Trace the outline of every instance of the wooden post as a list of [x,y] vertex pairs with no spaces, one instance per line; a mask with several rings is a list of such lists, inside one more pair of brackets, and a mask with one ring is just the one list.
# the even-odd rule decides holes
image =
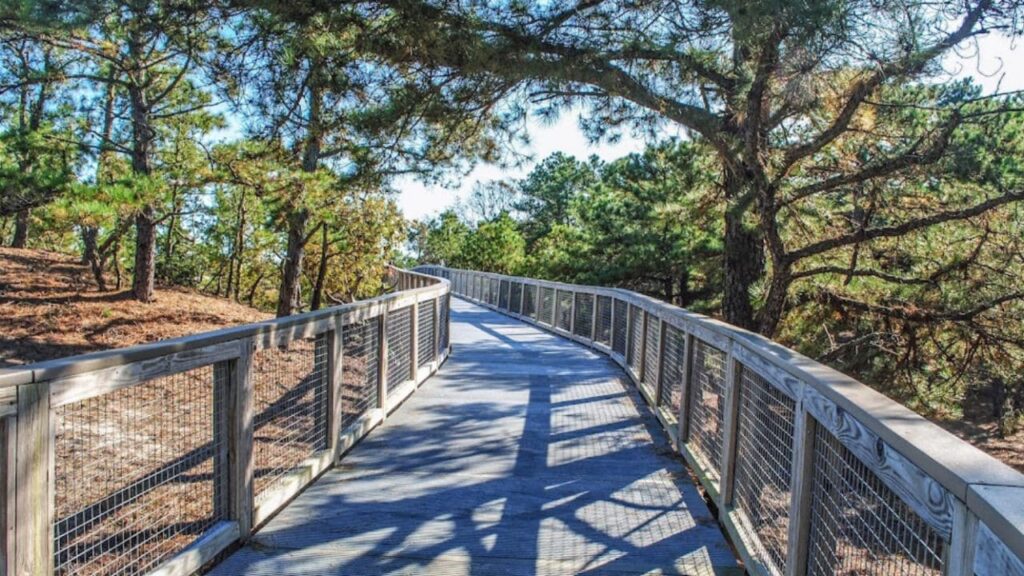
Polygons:
[[788,543],[786,572],[786,576],[806,576],[808,548],[810,535],[811,499],[813,484],[813,450],[815,434],[815,421],[803,408],[802,402],[799,402],[795,413],[794,444],[791,479],[791,493],[789,509]]
[[386,411],[387,405],[388,351],[387,336],[387,323],[388,311],[386,307],[382,310],[378,327],[378,407]]
[[416,381],[419,362],[418,338],[419,326],[419,304],[418,297],[411,307],[410,354],[410,358],[409,379]]
[[16,453],[16,513],[15,573],[19,576],[33,576],[54,573],[53,507],[54,503],[52,482],[54,466],[53,452],[54,428],[49,400],[49,382],[18,385],[17,398],[18,409],[16,429],[17,440]]
[[684,363],[682,371],[682,380],[681,384],[679,413],[677,417],[679,429],[678,433],[679,439],[680,447],[688,441],[690,405],[692,390],[692,382],[694,350],[695,338],[690,332],[685,333],[684,356]]
[[539,324],[541,320],[541,305],[542,303],[541,288],[539,284],[534,285],[535,290],[534,301],[535,299],[534,312],[534,321]]
[[578,292],[571,292],[572,297],[571,302],[570,312],[569,333],[575,335],[575,323],[577,304],[578,299],[579,295]]
[[440,334],[440,323],[442,320],[440,317],[441,302],[445,295],[443,294],[434,299],[433,304],[434,320],[433,324],[434,330],[433,337],[434,349],[434,359],[438,368],[440,365],[440,360],[443,353],[441,349]]
[[649,313],[645,311],[641,311],[640,319],[641,323],[640,346],[638,363],[636,371],[636,375],[638,380],[638,384],[643,384],[646,370],[646,354],[648,342],[648,337],[647,339],[649,320]]
[[215,429],[215,434],[226,433],[227,456],[224,468],[216,467],[217,473],[226,473],[227,483],[224,491],[229,517],[238,522],[241,540],[246,540],[252,532],[254,511],[254,475],[253,452],[254,422],[254,393],[252,375],[253,358],[256,344],[252,338],[240,341],[240,357],[236,360],[222,363],[215,371],[220,373],[222,381],[215,388],[215,394],[224,394],[227,401],[226,419],[214,419],[219,424],[225,426]]
[[945,576],[974,576],[979,527],[979,518],[969,510],[961,500],[954,498],[954,517],[950,544],[946,549],[943,562],[946,567]]
[[624,345],[625,348],[624,353],[626,360],[626,371],[629,372],[629,366],[632,362],[633,350],[632,342],[633,336],[633,332],[632,328],[635,321],[634,318],[633,306],[626,302],[626,317]]
[[657,378],[654,384],[654,392],[653,405],[656,409],[661,403],[661,398],[663,386],[667,329],[665,320],[660,320],[659,327],[659,343],[657,355]]
[[738,412],[740,401],[740,367],[732,353],[732,342],[727,353],[725,378],[726,390],[724,416],[724,425],[723,444],[721,448],[721,483],[720,487],[721,499],[720,515],[724,516],[732,503],[734,491],[735,462],[738,425]]
[[611,313],[610,316],[609,343],[609,347],[614,354],[615,351],[615,338],[616,316],[616,298],[610,298]]
[[341,313],[333,317],[334,329],[327,333],[329,355],[328,360],[328,373],[329,377],[328,386],[328,409],[327,416],[328,444],[332,454],[332,462],[337,461],[340,456],[340,443],[341,423],[344,417],[343,395],[344,331],[344,318]]
[[0,552],[3,556],[0,568],[0,573],[7,575],[16,574],[14,559],[16,542],[15,537],[16,513],[16,463],[17,453],[16,416],[3,418],[0,424],[0,447],[3,451],[3,465],[0,469],[0,489],[4,490],[0,498]]
[[520,283],[520,300],[518,310],[519,308],[519,316],[522,317],[526,316],[524,307],[525,303],[525,293],[526,283]]
[[597,325],[599,296],[595,293],[592,297],[591,326],[590,339],[592,343],[597,341]]

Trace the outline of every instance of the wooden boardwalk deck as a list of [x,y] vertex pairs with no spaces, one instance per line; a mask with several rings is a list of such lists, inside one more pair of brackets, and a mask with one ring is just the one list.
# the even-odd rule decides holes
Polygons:
[[742,573],[720,530],[654,418],[611,360],[569,341],[460,300],[453,300],[452,321],[453,354],[443,369],[346,456],[341,467],[329,471],[258,532],[248,545],[232,555],[210,572],[215,575],[438,574],[689,574],[695,576]]

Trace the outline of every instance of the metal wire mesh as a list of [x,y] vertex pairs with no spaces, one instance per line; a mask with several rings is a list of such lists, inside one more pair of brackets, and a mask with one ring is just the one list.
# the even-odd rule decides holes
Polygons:
[[450,294],[446,294],[439,299],[440,307],[438,316],[438,320],[440,324],[438,328],[439,351],[442,352],[448,349],[449,345],[450,311]]
[[254,443],[253,454],[255,472],[254,497],[257,504],[265,500],[274,484],[316,452],[327,448],[328,438],[327,418],[328,394],[326,372],[328,351],[326,337],[322,335],[318,337],[296,340],[283,347],[276,347],[256,351],[253,361]]
[[[224,478],[220,475],[225,433],[214,434],[214,420],[225,413],[225,395],[214,393],[214,367],[209,366],[170,376],[155,379],[103,395],[55,408],[55,520],[54,531],[56,574],[117,575],[144,574],[186,546],[226,516],[214,481]],[[225,372],[218,366],[218,377],[225,378]]]
[[420,367],[427,365],[435,359],[437,350],[435,339],[435,331],[434,318],[436,303],[435,299],[430,301],[420,302],[418,306],[417,345],[417,359]]
[[509,282],[505,280],[501,280],[499,286],[499,300],[498,304],[499,308],[505,310],[509,310],[509,294],[510,286]]
[[694,340],[692,385],[694,389],[691,398],[688,442],[691,444],[691,449],[703,459],[708,479],[717,485],[720,478],[720,466],[724,427],[725,378],[726,354],[700,340]]
[[528,284],[524,286],[523,315],[536,320],[537,315],[536,304],[536,287]]
[[412,306],[389,311],[386,325],[387,329],[387,389],[389,393],[393,392],[399,385],[411,378],[412,360],[411,356],[412,318]]
[[554,308],[554,294],[555,290],[553,288],[541,287],[541,304],[539,321],[549,325],[553,324]]
[[611,324],[612,308],[612,298],[605,296],[596,296],[596,303],[597,308],[596,315],[595,340],[600,343],[610,346],[612,328]]
[[575,335],[590,339],[592,335],[594,307],[594,296],[590,294],[577,293],[576,300],[575,318],[573,328]]
[[642,383],[653,396],[659,377],[658,366],[660,346],[660,319],[652,315],[648,315],[646,335],[645,362]]
[[671,325],[666,325],[665,333],[664,356],[662,366],[660,395],[658,401],[658,405],[667,405],[673,417],[680,413],[681,401],[682,379],[685,368],[685,346],[686,338],[684,333]]
[[630,323],[630,332],[629,336],[630,340],[629,349],[628,364],[635,372],[638,371],[641,361],[641,354],[643,338],[643,317],[644,311],[636,306],[631,306]]
[[367,411],[377,407],[378,401],[379,326],[380,318],[376,317],[365,321],[346,325],[343,330],[342,391],[342,418],[341,425],[343,429],[353,423]]
[[818,426],[815,434],[808,572],[811,576],[842,576],[937,575],[942,573],[942,560],[947,543],[894,493],[866,466],[832,434]]
[[612,350],[620,354],[625,355],[627,350],[628,330],[627,322],[628,310],[628,305],[624,302],[620,300],[614,300],[614,324],[612,332]]
[[510,311],[517,314],[522,314],[522,291],[523,285],[518,282],[514,282],[511,284],[510,295]]
[[755,557],[777,574],[782,574],[786,563],[793,450],[795,402],[759,375],[743,367],[740,372],[739,404],[734,489],[734,505],[744,519],[738,524]]
[[556,327],[566,331],[571,331],[572,315],[573,293],[561,290],[557,290],[557,303],[556,312],[557,320]]

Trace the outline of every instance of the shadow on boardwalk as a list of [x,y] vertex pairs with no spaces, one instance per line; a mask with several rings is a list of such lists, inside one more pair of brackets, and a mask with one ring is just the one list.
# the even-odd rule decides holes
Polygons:
[[243,548],[214,569],[213,574],[626,574],[661,573],[702,575],[732,573],[737,565],[719,529],[651,415],[611,361],[584,348],[511,319],[456,300],[452,318],[454,354],[444,368],[350,454],[278,515]]

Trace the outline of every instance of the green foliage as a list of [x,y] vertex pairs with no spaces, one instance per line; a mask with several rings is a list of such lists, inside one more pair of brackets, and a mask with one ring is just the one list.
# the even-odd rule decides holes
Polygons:
[[526,244],[516,222],[506,213],[502,213],[495,219],[481,223],[466,239],[461,261],[469,268],[506,274],[518,274],[524,264]]

